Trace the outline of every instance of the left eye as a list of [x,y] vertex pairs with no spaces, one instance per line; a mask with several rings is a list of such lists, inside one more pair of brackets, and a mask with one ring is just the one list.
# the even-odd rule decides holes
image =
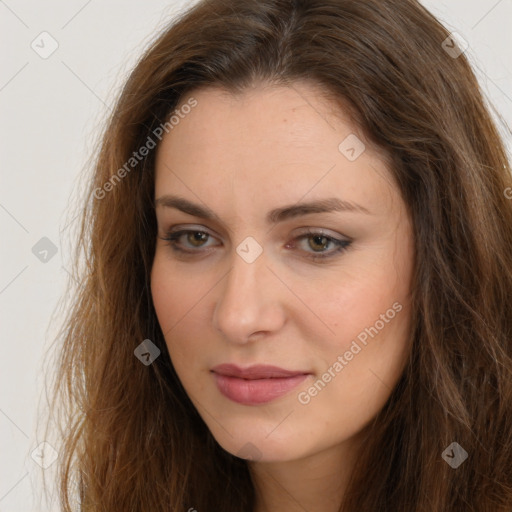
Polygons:
[[[313,251],[306,256],[313,259],[328,258],[335,254],[346,250],[351,243],[349,240],[341,240],[327,235],[322,232],[309,231],[299,236],[292,241],[303,240],[309,240],[308,245]],[[165,238],[160,238],[168,243],[174,251],[182,253],[194,254],[201,251],[193,250],[202,247],[208,247],[203,243],[207,241],[209,237],[213,238],[209,233],[199,230],[182,230],[174,232],[169,232]],[[188,244],[184,250],[182,243],[178,241],[184,236]],[[330,245],[334,245],[334,249],[330,251],[324,250]],[[296,246],[292,242],[292,247]],[[288,249],[291,244],[287,244]]]
[[[351,242],[336,239],[332,237],[325,235],[321,233],[310,233],[299,236],[295,240],[307,241],[307,246],[313,250],[313,253],[323,253],[327,252],[329,254],[336,252],[341,249],[345,249],[349,244]],[[335,246],[335,249],[330,251],[325,250],[329,247]]]

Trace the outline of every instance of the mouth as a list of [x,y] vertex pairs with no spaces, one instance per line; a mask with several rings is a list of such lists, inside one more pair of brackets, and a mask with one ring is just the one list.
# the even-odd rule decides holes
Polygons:
[[211,371],[213,374],[218,388],[221,394],[234,402],[245,405],[257,405],[267,403],[288,393],[302,382],[309,376],[311,372],[287,370],[278,367],[267,365],[256,365],[244,369],[228,363],[214,367]]

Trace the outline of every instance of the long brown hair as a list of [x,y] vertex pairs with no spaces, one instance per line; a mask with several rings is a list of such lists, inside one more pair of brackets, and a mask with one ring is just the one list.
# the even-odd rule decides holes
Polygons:
[[[389,512],[451,511],[508,512],[512,511],[512,202],[505,193],[512,185],[510,166],[505,149],[466,57],[446,50],[455,46],[448,31],[415,0],[209,0],[198,3],[184,13],[150,46],[131,74],[119,98],[103,136],[88,189],[76,247],[74,275],[80,286],[73,290],[72,305],[62,329],[53,399],[65,411],[59,462],[60,499],[64,511],[70,511],[71,482],[75,482],[82,512],[147,511],[252,512],[255,494],[246,461],[227,453],[217,444],[187,396],[174,371],[152,304],[149,284],[156,237],[154,205],[154,149],[137,161],[129,159],[158,132],[181,102],[190,101],[198,87],[218,86],[236,95],[258,81],[288,86],[299,80],[313,81],[349,111],[369,140],[387,155],[413,222],[416,254],[413,288],[412,351],[403,374],[388,401],[372,423],[343,504],[346,512],[376,511]],[[133,351],[148,338],[162,351],[150,365],[142,364]],[[468,459],[454,470],[441,455],[455,441],[468,453]]]

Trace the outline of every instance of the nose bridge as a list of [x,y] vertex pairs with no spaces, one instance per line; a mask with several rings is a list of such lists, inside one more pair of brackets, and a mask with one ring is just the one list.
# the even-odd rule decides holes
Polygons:
[[214,325],[228,338],[233,341],[245,342],[252,333],[259,331],[267,331],[277,328],[279,314],[276,310],[275,298],[268,284],[271,273],[267,267],[267,258],[263,252],[253,261],[244,258],[243,251],[241,256],[237,253],[247,247],[242,242],[233,256],[233,262],[231,270],[227,274],[215,307],[214,316]]
[[261,283],[262,271],[266,269],[262,262],[264,261],[262,257],[252,263],[248,263],[242,259],[239,255],[234,255],[233,260],[233,264],[231,269],[227,276],[227,282],[225,286],[223,300],[230,301],[234,300],[235,304],[239,302],[243,295],[245,299],[253,298],[258,291],[256,288],[258,277]]

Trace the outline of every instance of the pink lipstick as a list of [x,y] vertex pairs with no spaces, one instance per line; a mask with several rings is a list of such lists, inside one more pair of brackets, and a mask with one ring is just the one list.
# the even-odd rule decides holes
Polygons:
[[222,364],[212,368],[218,389],[224,396],[233,401],[245,405],[257,405],[269,402],[289,392],[303,381],[311,373],[303,371],[292,371],[269,365],[256,365],[243,369],[233,364]]

